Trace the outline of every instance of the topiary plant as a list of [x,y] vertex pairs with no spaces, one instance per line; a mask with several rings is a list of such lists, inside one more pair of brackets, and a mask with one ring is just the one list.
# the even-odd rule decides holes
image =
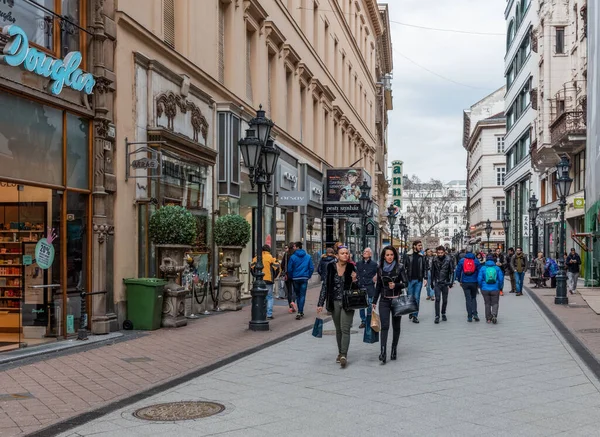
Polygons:
[[234,214],[221,216],[216,220],[213,233],[215,242],[217,246],[245,246],[250,241],[251,235],[251,226],[244,218],[239,215],[235,215]]
[[154,244],[192,245],[195,243],[197,232],[197,223],[195,218],[185,207],[169,205],[170,206],[164,206],[155,211],[150,218],[148,230],[150,238]]

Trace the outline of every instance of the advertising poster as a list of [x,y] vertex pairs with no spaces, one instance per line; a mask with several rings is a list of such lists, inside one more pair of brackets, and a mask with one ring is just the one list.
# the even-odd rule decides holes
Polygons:
[[337,169],[328,169],[326,173],[326,194],[325,203],[358,203],[361,194],[360,187],[364,179],[371,186],[371,177],[364,169],[346,168],[339,168]]

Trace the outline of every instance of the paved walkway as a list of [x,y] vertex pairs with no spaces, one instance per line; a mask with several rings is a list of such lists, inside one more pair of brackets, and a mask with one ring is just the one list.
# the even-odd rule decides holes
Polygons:
[[[336,354],[335,337],[328,335],[316,340],[308,332],[268,348],[202,376],[66,432],[61,436],[156,436],[160,435],[195,436],[360,436],[481,436],[597,436],[600,419],[600,385],[598,381],[528,297],[508,294],[500,299],[499,325],[465,322],[463,291],[456,285],[450,292],[449,321],[433,325],[433,303],[422,300],[421,323],[416,325],[403,318],[398,361],[381,366],[378,360],[378,345],[362,344],[361,332],[353,335],[347,369],[342,369],[334,362]],[[138,408],[158,403],[185,400],[207,400],[224,403],[226,411],[210,418],[177,422],[148,422],[133,417],[132,413]],[[353,327],[357,331],[358,316]]]
[[[277,305],[274,310],[275,319],[270,322],[271,331],[267,332],[254,332],[247,330],[250,317],[250,305],[237,312],[228,312],[189,321],[188,326],[177,329],[161,329],[140,337],[84,351],[79,350],[59,356],[40,357],[40,362],[26,365],[9,365],[7,370],[0,370],[0,437],[23,435],[109,404],[216,364],[233,357],[311,326],[313,322],[309,317],[299,321],[294,320],[294,315],[287,314],[287,300],[285,305]],[[308,291],[306,312],[313,314],[319,289],[313,288]]]

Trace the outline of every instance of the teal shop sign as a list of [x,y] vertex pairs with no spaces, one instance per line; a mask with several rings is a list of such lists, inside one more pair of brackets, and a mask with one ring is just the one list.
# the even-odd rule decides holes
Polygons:
[[48,269],[52,264],[54,259],[55,251],[53,245],[45,238],[41,238],[38,242],[35,248],[35,256],[37,264],[41,269]]
[[23,258],[23,265],[28,266],[26,265],[31,265],[33,262],[32,256],[30,255],[24,255]]
[[10,66],[20,66],[26,70],[38,75],[51,79],[49,90],[54,95],[59,95],[65,85],[77,91],[83,91],[87,94],[92,94],[96,82],[92,74],[82,71],[79,67],[82,61],[82,56],[80,52],[74,51],[67,54],[64,59],[54,59],[36,48],[30,47],[27,35],[23,29],[16,25],[8,25],[3,28],[2,33],[8,37],[9,41],[5,46],[3,51],[4,55],[0,55],[0,61]]

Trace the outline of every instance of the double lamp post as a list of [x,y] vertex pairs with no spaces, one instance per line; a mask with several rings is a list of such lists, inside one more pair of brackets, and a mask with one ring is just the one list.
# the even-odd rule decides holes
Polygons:
[[558,257],[559,272],[556,277],[556,289],[555,304],[568,304],[566,268],[564,255],[566,248],[565,210],[566,206],[566,199],[569,194],[571,185],[573,180],[569,175],[571,165],[568,157],[564,154],[557,166],[557,177],[555,182],[555,186],[559,197],[560,215],[560,245]]
[[[405,255],[407,251],[408,241],[408,237],[409,229],[404,216],[401,216],[398,220],[399,226],[398,224],[401,250],[399,251],[401,255]],[[397,218],[395,205],[391,204],[387,209],[388,214],[387,217],[390,229],[390,238],[391,244],[393,247],[394,239],[394,228]]]
[[256,233],[256,265],[253,273],[254,279],[251,291],[252,300],[251,319],[249,323],[249,329],[255,331],[269,331],[269,324],[266,318],[266,299],[268,291],[264,279],[262,256],[263,234],[263,187],[270,187],[272,177],[275,173],[280,152],[274,145],[274,141],[270,134],[274,124],[267,116],[261,105],[255,117],[249,121],[249,127],[246,131],[246,136],[238,142],[244,163],[249,171],[249,177],[252,188],[257,187],[257,201],[255,229]]

